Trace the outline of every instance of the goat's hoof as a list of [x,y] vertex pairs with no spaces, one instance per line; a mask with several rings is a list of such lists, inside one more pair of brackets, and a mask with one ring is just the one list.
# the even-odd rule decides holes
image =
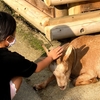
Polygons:
[[35,85],[34,87],[33,85],[33,89],[36,91],[38,91],[38,90]]
[[37,84],[33,86],[33,89],[36,91],[40,90],[45,88],[43,84]]

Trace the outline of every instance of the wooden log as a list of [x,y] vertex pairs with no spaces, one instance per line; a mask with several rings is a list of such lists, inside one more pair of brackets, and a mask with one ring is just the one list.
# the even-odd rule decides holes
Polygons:
[[28,21],[34,26],[42,32],[44,33],[44,26],[48,25],[48,22],[51,17],[50,17],[39,10],[31,5],[27,2],[24,0],[2,0],[17,12]]
[[63,16],[67,16],[68,14],[67,5],[57,5],[59,6],[55,6],[55,18],[62,17]]
[[100,1],[96,0],[94,1],[87,1],[76,3],[72,3],[68,5],[69,7],[68,11],[68,15],[73,15],[82,13],[87,12],[88,12],[100,9],[100,5],[99,7],[100,3]]
[[94,18],[100,16],[100,11],[98,10],[96,11],[84,13],[79,14],[75,15],[66,16],[57,18],[53,18],[49,20],[49,26],[53,25],[57,25],[63,23],[67,23],[77,21],[85,19],[83,20],[88,19]]
[[[78,2],[89,1],[96,1],[94,0],[44,0],[44,1],[47,6],[51,6],[60,5],[72,3]],[[98,1],[99,1],[100,0],[98,0]]]
[[28,2],[43,12],[52,17],[54,17],[54,7],[49,7],[41,0],[25,0]]
[[61,39],[73,37],[87,34],[92,34],[93,33],[100,32],[100,26],[99,28],[100,24],[100,16],[98,16],[93,18],[87,19],[89,18],[81,20],[67,23],[68,22],[56,25],[48,26],[45,27],[45,32],[46,36],[50,41],[55,40],[60,40]]
[[99,0],[95,0],[95,2],[92,1],[84,2],[81,4],[81,11],[82,13],[91,11],[95,11],[99,9],[100,9],[100,0],[98,1]]

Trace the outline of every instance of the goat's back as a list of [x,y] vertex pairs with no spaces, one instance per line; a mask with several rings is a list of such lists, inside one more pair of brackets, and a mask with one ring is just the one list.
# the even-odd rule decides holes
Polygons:
[[75,63],[75,66],[74,64],[72,74],[73,74],[77,76],[80,74],[84,73],[88,73],[87,72],[91,74],[91,75],[98,76],[100,79],[100,35],[84,35],[86,36],[81,36],[73,40],[70,44],[73,46],[74,46],[76,53],[76,58],[74,59]]

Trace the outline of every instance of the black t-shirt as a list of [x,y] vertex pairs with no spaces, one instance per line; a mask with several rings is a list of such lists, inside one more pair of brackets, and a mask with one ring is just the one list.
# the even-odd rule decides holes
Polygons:
[[16,76],[28,77],[32,75],[32,72],[33,74],[36,69],[37,65],[38,64],[36,64],[33,62],[26,59],[22,56],[16,52],[12,52],[10,51],[6,48],[0,48],[0,100],[11,100],[10,95],[10,87],[9,83],[12,78]]

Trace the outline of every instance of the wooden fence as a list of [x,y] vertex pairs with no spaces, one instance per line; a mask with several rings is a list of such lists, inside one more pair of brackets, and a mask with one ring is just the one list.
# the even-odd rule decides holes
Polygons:
[[39,0],[3,0],[4,2],[12,8],[18,13],[22,16],[34,26],[46,35],[46,36],[50,41],[55,40],[56,40],[73,37],[75,36],[79,36],[85,34],[90,34],[95,33],[100,31],[100,0],[43,0],[45,1]]

